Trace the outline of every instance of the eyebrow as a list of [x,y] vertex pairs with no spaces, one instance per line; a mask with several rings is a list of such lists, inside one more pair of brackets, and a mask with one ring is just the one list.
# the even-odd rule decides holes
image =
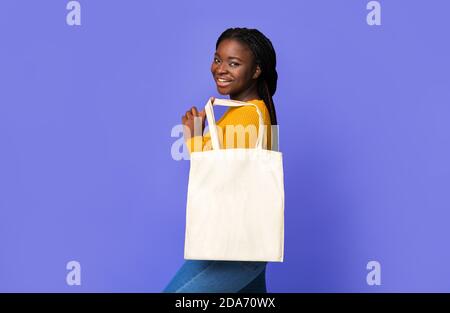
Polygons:
[[[232,56],[231,56],[227,58],[229,59],[227,60],[236,59],[240,61],[241,61],[243,60],[238,57]],[[220,56],[216,53],[213,55],[218,56]]]

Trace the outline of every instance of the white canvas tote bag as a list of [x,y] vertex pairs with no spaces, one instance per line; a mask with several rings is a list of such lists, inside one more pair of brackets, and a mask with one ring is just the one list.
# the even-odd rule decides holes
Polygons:
[[[221,99],[215,99],[213,104],[210,99],[205,106],[213,150],[191,152],[189,179],[187,197],[184,259],[211,260],[260,261],[283,262],[284,250],[284,186],[282,152],[263,149],[263,141],[265,129],[262,115],[258,107],[252,103]],[[214,116],[213,105],[230,106],[252,105],[256,108],[259,118],[259,129],[255,148],[246,149],[242,148],[221,149]]]

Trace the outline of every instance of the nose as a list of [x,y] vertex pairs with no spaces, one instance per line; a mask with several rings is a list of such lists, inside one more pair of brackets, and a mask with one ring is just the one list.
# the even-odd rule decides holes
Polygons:
[[222,74],[227,73],[227,67],[225,63],[224,62],[220,64],[219,64],[216,69],[216,73],[218,74]]

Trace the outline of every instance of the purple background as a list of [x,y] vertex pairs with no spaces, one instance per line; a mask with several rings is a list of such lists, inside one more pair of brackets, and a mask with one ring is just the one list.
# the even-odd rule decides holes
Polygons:
[[[0,5],[0,291],[114,292],[119,291],[160,292],[183,262],[185,210],[189,161],[174,161],[171,156],[171,129],[180,122],[181,116],[192,105],[203,106],[209,96],[218,96],[209,69],[218,35],[229,26],[257,27],[271,39],[277,51],[279,80],[275,100],[280,126],[280,149],[284,155],[285,185],[285,262],[267,265],[268,292],[351,291],[361,292],[450,291],[450,221],[450,53],[448,16],[450,9],[449,1],[382,1],[382,26],[366,25],[366,0],[290,1],[81,1],[82,26],[66,25],[66,1],[29,1],[3,0]],[[79,260],[82,270],[82,286],[66,285],[66,262]],[[368,286],[366,264],[373,259],[381,263],[381,286]]]

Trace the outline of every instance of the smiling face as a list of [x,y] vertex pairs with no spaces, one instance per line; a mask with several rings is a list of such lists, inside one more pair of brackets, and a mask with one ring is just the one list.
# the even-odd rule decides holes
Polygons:
[[218,92],[223,95],[229,95],[232,100],[246,101],[253,99],[259,99],[257,88],[257,79],[261,73],[260,67],[256,65],[252,51],[244,44],[236,40],[230,39],[225,39],[220,42],[215,53],[211,67],[211,71],[217,87]]

